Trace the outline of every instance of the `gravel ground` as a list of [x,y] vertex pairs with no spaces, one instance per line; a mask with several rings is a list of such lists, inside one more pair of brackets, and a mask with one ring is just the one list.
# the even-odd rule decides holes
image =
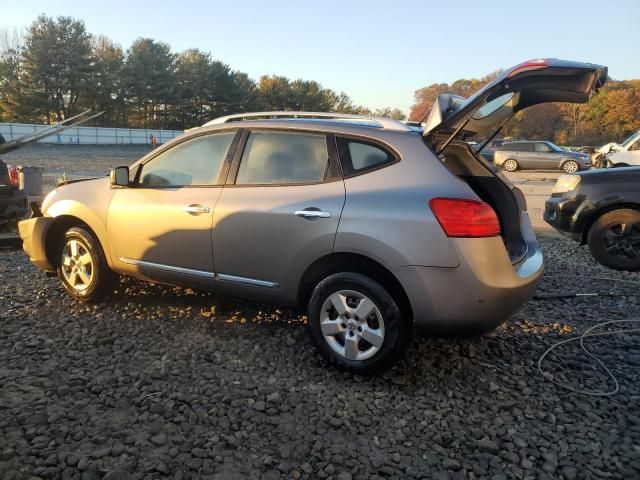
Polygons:
[[[586,342],[614,372],[621,390],[611,398],[571,394],[537,372],[537,360],[548,347],[561,340],[571,338],[601,321],[640,317],[639,274],[618,274],[596,264],[585,249],[563,238],[544,235],[541,240],[549,267],[539,293],[573,292],[614,294],[610,296],[530,301],[517,315],[490,336],[470,339],[436,339],[416,336],[405,361],[379,378],[363,378],[335,371],[320,359],[309,341],[304,318],[290,311],[209,294],[126,279],[109,303],[87,306],[70,300],[57,281],[38,272],[20,251],[0,249],[0,478],[77,478],[90,479],[159,478],[310,478],[554,479],[640,479],[640,347],[637,333],[593,338]],[[96,175],[116,165],[128,164],[145,153],[147,147],[55,147],[35,145],[6,156],[8,162],[43,165],[49,174]],[[543,366],[551,378],[576,388],[607,391],[615,385],[574,342],[551,353]],[[543,196],[539,188],[551,188],[553,180],[520,174],[516,179],[525,193]]]
[[[257,478],[519,478],[638,478],[640,474],[640,349],[637,335],[594,338],[587,343],[601,356],[620,381],[620,392],[609,399],[569,394],[537,373],[537,359],[549,346],[603,320],[629,318],[640,312],[637,286],[594,280],[595,275],[640,282],[639,275],[616,275],[593,263],[586,251],[563,239],[542,239],[549,269],[540,291],[614,292],[616,296],[529,302],[511,321],[489,337],[459,340],[416,337],[405,361],[382,377],[365,379],[336,371],[323,362],[310,345],[304,319],[289,311],[188,290],[123,280],[118,293],[108,303],[87,307],[65,296],[57,280],[37,272],[20,251],[0,251],[0,425],[0,469],[6,479],[36,477],[49,478]],[[573,343],[550,355],[545,368],[559,379],[579,388],[608,389],[613,385]],[[580,274],[578,279],[561,276]]]

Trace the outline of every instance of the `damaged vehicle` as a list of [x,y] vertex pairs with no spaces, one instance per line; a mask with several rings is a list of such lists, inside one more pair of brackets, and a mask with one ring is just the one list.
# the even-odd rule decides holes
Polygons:
[[310,334],[320,353],[334,365],[359,374],[375,374],[394,364],[408,347],[413,329],[456,335],[485,332],[496,328],[532,297],[543,272],[543,259],[521,193],[466,143],[475,136],[490,140],[513,114],[532,105],[550,101],[583,102],[606,81],[606,67],[558,60],[536,60],[512,67],[468,99],[451,95],[441,95],[420,127],[388,119],[352,115],[300,112],[274,112],[235,115],[216,119],[157,148],[129,167],[114,168],[109,177],[70,183],[55,189],[43,202],[41,214],[19,224],[25,252],[40,269],[58,274],[65,289],[77,300],[97,300],[112,292],[120,275],[130,275],[158,282],[194,287],[268,303],[299,307],[307,311]]

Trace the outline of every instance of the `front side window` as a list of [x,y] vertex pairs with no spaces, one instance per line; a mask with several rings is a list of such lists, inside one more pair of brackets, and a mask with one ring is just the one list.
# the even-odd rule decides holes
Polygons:
[[545,143],[535,143],[535,151],[539,153],[548,153],[552,151],[551,147]]
[[249,134],[242,156],[235,184],[244,185],[292,184],[320,182],[324,180],[329,162],[327,143],[325,135],[302,133],[280,132],[263,132],[257,131]]
[[394,162],[396,159],[392,154],[382,147],[376,144],[347,138],[338,138],[338,143],[344,171],[347,176],[355,174],[371,169],[380,167]]
[[216,134],[207,135],[183,142],[163,152],[142,166],[139,179],[140,186],[157,188],[216,185],[229,148],[236,132],[225,132]]

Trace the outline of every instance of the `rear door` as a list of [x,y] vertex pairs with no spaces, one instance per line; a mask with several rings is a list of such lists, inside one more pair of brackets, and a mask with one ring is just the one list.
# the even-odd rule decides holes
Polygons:
[[538,165],[534,168],[545,169],[557,169],[559,165],[559,154],[554,150],[545,142],[533,142],[535,163]]
[[332,252],[336,233],[345,199],[345,189],[338,165],[334,137],[330,135],[315,132],[257,129],[245,132],[242,149],[238,149],[231,172],[216,207],[213,222],[213,244],[217,289],[224,292],[277,301],[295,301],[299,279],[304,271],[314,260]]

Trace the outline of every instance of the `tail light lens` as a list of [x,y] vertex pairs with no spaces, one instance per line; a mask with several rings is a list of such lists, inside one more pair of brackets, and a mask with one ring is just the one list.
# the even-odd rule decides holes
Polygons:
[[15,187],[19,187],[18,171],[16,166],[11,165],[7,165],[9,176],[9,183]]
[[435,198],[430,201],[429,204],[434,214],[448,237],[489,237],[499,235],[501,231],[498,218],[494,210],[486,203],[472,200],[448,198]]

